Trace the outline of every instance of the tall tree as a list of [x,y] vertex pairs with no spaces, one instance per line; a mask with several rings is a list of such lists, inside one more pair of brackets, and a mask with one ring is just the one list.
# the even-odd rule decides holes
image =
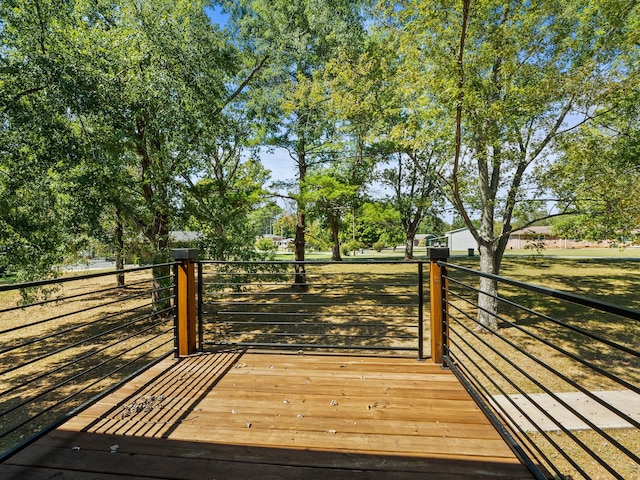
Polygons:
[[[14,1],[2,3],[2,83],[2,114],[11,118],[3,122],[2,134],[11,148],[2,157],[18,161],[15,168],[26,169],[34,155],[48,162],[36,166],[38,174],[45,178],[50,165],[57,167],[67,191],[84,186],[103,195],[98,204],[118,213],[123,225],[134,225],[153,247],[155,263],[167,260],[170,226],[184,200],[183,180],[201,171],[211,140],[227,119],[222,116],[229,104],[237,100],[262,64],[244,64],[235,47],[224,33],[212,25],[204,10],[209,2],[127,0],[34,2]],[[29,117],[33,125],[51,125],[51,129],[39,136],[41,145],[49,149],[55,146],[57,154],[34,154],[38,149],[19,135]],[[83,187],[75,197],[89,206],[97,196]],[[42,104],[25,115],[24,105],[37,101]],[[166,304],[165,288],[157,284],[158,299]],[[72,182],[68,170],[75,165],[81,166]],[[165,277],[163,270],[155,269],[156,277]],[[16,153],[29,152],[23,159]]]
[[[399,39],[382,28],[372,28],[371,35],[367,38],[362,50],[356,58],[341,57],[332,62],[328,68],[332,89],[329,107],[333,111],[340,129],[353,146],[355,162],[352,171],[359,172],[354,178],[362,184],[376,182],[381,183],[393,192],[388,197],[389,203],[398,209],[406,236],[405,259],[413,258],[414,239],[418,226],[430,206],[435,206],[438,198],[436,194],[438,179],[436,174],[445,159],[447,142],[443,140],[439,122],[429,120],[429,116],[414,108],[418,93],[403,83],[407,80],[402,75],[402,58],[398,55]],[[377,162],[381,163],[378,175],[372,175]]]
[[[497,274],[512,226],[514,208],[519,202],[528,201],[526,190],[534,186],[536,166],[543,167],[551,146],[558,136],[578,123],[588,122],[596,112],[605,91],[624,89],[628,66],[622,59],[624,50],[616,48],[617,43],[625,41],[624,30],[639,12],[634,2],[582,0],[574,2],[507,2],[490,0],[477,1],[405,3],[391,11],[404,38],[403,47],[408,72],[422,72],[425,78],[417,86],[429,90],[429,99],[447,107],[451,118],[456,118],[456,154],[445,181],[445,190],[479,244],[481,271]],[[497,327],[497,283],[482,277],[479,298],[481,326],[492,329]],[[476,227],[471,220],[476,213],[480,218],[480,226]],[[472,202],[465,194],[465,188],[473,190]]]
[[[247,105],[261,123],[262,140],[271,146],[285,149],[297,165],[296,178],[297,192],[292,194],[297,204],[295,242],[295,261],[303,261],[305,257],[305,230],[307,210],[305,191],[306,179],[310,168],[324,161],[323,152],[330,149],[332,123],[328,120],[324,107],[326,99],[322,68],[338,51],[360,43],[355,41],[362,33],[358,3],[350,0],[328,1],[244,0],[237,2],[226,1],[222,3],[230,15],[230,23],[240,44],[260,58],[267,59],[267,65]],[[303,290],[307,288],[304,264],[297,264],[294,285]]]
[[341,261],[340,242],[340,230],[343,216],[350,208],[359,186],[350,184],[337,170],[328,169],[312,173],[307,177],[306,194],[305,202],[309,205],[312,212],[325,218],[331,231],[332,245],[332,261]]
[[31,280],[50,275],[55,272],[51,267],[63,261],[66,251],[76,246],[75,238],[67,231],[69,217],[60,198],[59,172],[64,165],[76,164],[82,156],[84,143],[79,133],[79,123],[69,112],[69,106],[66,100],[76,87],[72,73],[72,67],[64,61],[64,49],[57,34],[70,8],[69,2],[24,2],[16,0],[0,3],[0,121],[0,189],[2,196],[0,203],[0,243],[7,254],[5,259],[13,271],[18,272],[20,280]]
[[413,259],[414,238],[422,221],[430,212],[435,212],[437,207],[441,207],[442,203],[437,195],[438,182],[436,176],[435,163],[441,160],[434,152],[423,152],[410,151],[406,152],[397,152],[391,159],[391,165],[381,171],[381,183],[391,188],[393,193],[388,197],[388,201],[399,212],[405,236],[405,248],[404,259]]

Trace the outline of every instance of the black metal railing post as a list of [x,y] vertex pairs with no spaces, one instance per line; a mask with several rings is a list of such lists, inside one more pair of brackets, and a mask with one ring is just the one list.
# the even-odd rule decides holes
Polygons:
[[204,336],[203,327],[203,284],[204,286],[203,277],[203,265],[199,261],[197,265],[198,267],[197,294],[197,311],[198,333],[198,351],[203,353],[203,334]]
[[440,296],[442,300],[441,333],[441,343],[442,347],[443,367],[445,366],[445,361],[449,356],[449,333],[448,312],[447,269],[446,265],[440,265],[440,273],[441,277],[440,286],[441,291]]
[[178,293],[178,274],[179,264],[174,264],[173,267],[173,332],[174,354],[174,358],[178,358]]
[[424,358],[424,289],[424,266],[423,262],[419,262],[418,265],[418,360],[423,362]]

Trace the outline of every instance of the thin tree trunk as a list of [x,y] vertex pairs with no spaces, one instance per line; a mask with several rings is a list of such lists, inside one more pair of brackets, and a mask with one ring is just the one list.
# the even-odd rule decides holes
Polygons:
[[405,248],[404,259],[406,260],[410,260],[414,258],[413,256],[414,240],[414,236],[407,236],[405,244]]
[[[115,212],[115,219],[116,223],[115,228],[115,266],[117,271],[124,271],[124,248],[123,227],[121,211],[119,207],[116,207]],[[117,287],[123,287],[125,284],[125,277],[124,273],[117,274]]]
[[[304,262],[306,242],[305,234],[306,226],[306,204],[304,198],[304,183],[307,171],[306,154],[304,137],[301,137],[296,148],[299,174],[300,196],[297,201],[297,209],[294,243],[295,262]],[[297,291],[307,291],[308,287],[306,277],[306,269],[304,263],[296,263],[294,267],[295,271],[295,275],[293,289]]]
[[[155,313],[164,312],[163,315],[170,315],[171,297],[172,293],[170,288],[172,281],[170,267],[164,266],[162,267],[154,267],[152,272],[153,278],[153,290],[152,299],[153,309]],[[155,242],[156,252],[154,260],[154,264],[159,264],[167,262],[169,258],[169,234],[168,215],[165,213],[156,212],[156,217],[154,221],[156,236]]]
[[[295,262],[304,262],[305,258],[305,214],[299,208],[297,215],[297,222],[295,232],[294,244],[295,250]],[[307,291],[308,287],[306,279],[306,270],[304,264],[295,263],[295,276],[293,288],[298,291]]]
[[333,239],[332,254],[332,261],[342,261],[340,249],[339,232],[339,225],[338,220],[335,215],[330,214],[328,216]]

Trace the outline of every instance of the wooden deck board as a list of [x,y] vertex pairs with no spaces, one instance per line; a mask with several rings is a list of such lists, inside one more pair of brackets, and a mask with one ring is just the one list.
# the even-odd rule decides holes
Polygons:
[[[532,478],[452,374],[431,363],[402,358],[226,352],[163,361],[0,465],[0,478],[96,478],[106,480],[125,480],[141,478],[179,479],[292,478],[316,479],[325,478],[423,478],[427,472],[430,479],[475,478]],[[110,453],[112,445],[118,445],[116,453]],[[134,404],[148,407],[137,411]]]

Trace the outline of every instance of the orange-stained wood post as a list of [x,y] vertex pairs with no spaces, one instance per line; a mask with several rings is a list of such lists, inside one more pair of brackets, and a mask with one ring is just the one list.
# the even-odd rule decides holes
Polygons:
[[181,263],[176,266],[177,270],[176,302],[177,306],[176,312],[177,316],[176,336],[177,338],[177,356],[184,356],[196,353],[196,296],[195,273],[195,264],[198,254],[198,249],[193,249],[184,248],[180,249],[172,249],[171,254],[172,258]]
[[444,281],[443,275],[445,268],[438,265],[437,261],[447,261],[449,256],[449,248],[432,248],[429,250],[430,266],[430,306],[431,328],[431,354],[433,363],[443,364],[443,343],[446,341],[443,332],[445,315],[443,313],[446,308],[446,298],[444,293]]

